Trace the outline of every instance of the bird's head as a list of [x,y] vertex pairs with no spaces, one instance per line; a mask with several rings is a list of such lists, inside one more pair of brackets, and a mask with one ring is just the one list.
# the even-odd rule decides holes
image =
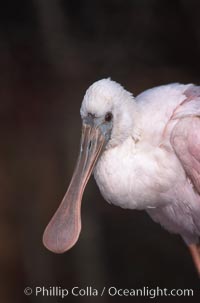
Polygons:
[[133,128],[135,108],[135,103],[132,95],[119,84],[109,79],[104,79],[96,82],[89,87],[84,97],[80,111],[83,123],[82,128],[82,133],[79,157],[77,163],[72,179],[67,192],[61,204],[48,225],[45,231],[43,239],[44,245],[49,249],[60,254],[72,247],[77,241],[81,228],[81,222],[80,211],[83,192],[95,165],[102,152],[106,149],[110,148],[122,143],[131,133]]
[[126,90],[119,84],[116,82],[109,79],[103,79],[96,82],[89,87],[84,97],[80,111],[83,122],[83,125],[88,125],[92,128],[98,129],[103,136],[105,140],[105,144],[106,148],[112,147],[117,145],[124,141],[130,133],[132,129],[134,120],[132,114],[135,104],[132,94]]

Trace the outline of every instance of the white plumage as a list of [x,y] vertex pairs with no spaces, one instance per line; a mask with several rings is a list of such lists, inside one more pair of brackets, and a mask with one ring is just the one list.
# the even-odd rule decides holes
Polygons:
[[[123,122],[126,128],[126,120],[130,127],[120,141],[105,150],[101,157],[98,161],[94,171],[95,178],[102,194],[107,201],[124,208],[137,209],[147,209],[152,218],[160,223],[168,229],[175,232],[181,233],[187,243],[197,241],[197,237],[200,233],[200,226],[195,226],[192,217],[196,207],[199,211],[199,219],[200,217],[200,196],[194,193],[194,189],[172,147],[170,141],[170,136],[172,129],[177,122],[177,115],[181,118],[187,116],[183,108],[183,115],[180,117],[180,105],[187,97],[183,94],[187,89],[192,88],[192,85],[169,84],[148,90],[141,94],[135,99],[129,94],[126,98],[127,105],[126,116],[123,113],[125,106],[117,112],[116,108],[117,122],[114,113],[113,131],[118,126],[118,122]],[[89,89],[83,102],[83,106],[87,105],[88,112],[95,112],[96,116],[101,115],[108,111],[112,111],[113,100],[122,104],[125,96],[124,89],[120,87],[122,91],[115,97],[115,84],[109,80],[101,80]],[[114,89],[114,94],[109,93],[109,103],[104,102],[108,96],[104,90],[105,97],[101,96],[105,81],[111,86],[110,89]],[[114,131],[111,135],[111,141],[115,142],[116,135]],[[94,95],[98,95],[101,99],[98,101]],[[192,111],[194,103],[191,103],[190,111]],[[123,133],[118,129],[119,135]]]
[[[176,83],[157,87],[147,90],[135,98],[119,84],[109,79],[103,79],[90,86],[85,95],[81,108],[81,116],[88,133],[83,129],[81,151],[76,173],[73,178],[68,191],[60,207],[47,228],[44,238],[45,245],[52,250],[59,252],[69,249],[77,240],[80,229],[80,202],[84,188],[94,166],[94,176],[102,194],[107,201],[124,208],[137,209],[143,209],[147,211],[154,221],[158,222],[169,231],[180,234],[190,249],[200,273],[200,259],[197,255],[197,248],[194,244],[198,243],[200,232],[200,110],[200,88],[192,84],[184,85]],[[75,200],[79,206],[70,211],[69,206]],[[76,184],[79,192],[74,199],[74,191]],[[71,232],[70,240],[65,234]],[[90,164],[88,162],[91,157],[94,157]],[[80,176],[78,180],[77,174],[79,170]],[[63,240],[65,245],[60,245]],[[97,144],[97,137],[100,143]],[[85,156],[82,155],[85,149]]]

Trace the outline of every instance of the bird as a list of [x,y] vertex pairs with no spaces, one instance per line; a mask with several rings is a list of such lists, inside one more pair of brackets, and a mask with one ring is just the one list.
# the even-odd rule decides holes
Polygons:
[[82,102],[80,110],[82,121],[82,131],[79,155],[72,178],[67,191],[60,205],[47,226],[43,235],[43,242],[47,249],[56,253],[62,253],[70,249],[77,242],[81,229],[81,201],[87,183],[92,173],[103,197],[109,203],[128,209],[145,210],[154,221],[170,232],[181,236],[188,247],[198,274],[200,275],[200,251],[199,247],[200,233],[200,86],[189,84],[171,83],[151,88],[146,90],[135,97],[120,84],[108,78],[104,78],[95,82],[87,89]]

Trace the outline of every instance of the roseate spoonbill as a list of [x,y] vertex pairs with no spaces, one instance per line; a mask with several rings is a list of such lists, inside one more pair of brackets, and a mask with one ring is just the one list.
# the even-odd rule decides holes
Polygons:
[[89,87],[84,97],[80,111],[83,124],[79,158],[70,184],[61,204],[45,230],[43,240],[46,247],[53,252],[60,253],[64,252],[71,248],[78,239],[81,228],[81,221],[80,214],[82,195],[91,173],[94,172],[95,179],[104,198],[109,202],[124,208],[146,210],[152,219],[160,224],[169,231],[181,235],[183,239],[189,248],[198,272],[200,275],[200,253],[198,245],[200,234],[200,87],[191,84],[185,85],[176,83],[157,87],[147,90],[135,98],[119,84],[109,79],[103,79],[96,82]]

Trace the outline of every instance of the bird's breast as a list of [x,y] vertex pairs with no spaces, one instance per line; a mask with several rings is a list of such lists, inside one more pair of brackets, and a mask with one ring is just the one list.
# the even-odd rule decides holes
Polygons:
[[161,194],[169,190],[181,176],[181,167],[177,167],[179,164],[174,154],[161,148],[148,146],[138,147],[130,137],[121,145],[105,151],[97,163],[94,172],[94,176],[101,192],[105,199],[109,202],[124,208],[139,209],[143,209],[157,206],[169,202],[161,199]]

